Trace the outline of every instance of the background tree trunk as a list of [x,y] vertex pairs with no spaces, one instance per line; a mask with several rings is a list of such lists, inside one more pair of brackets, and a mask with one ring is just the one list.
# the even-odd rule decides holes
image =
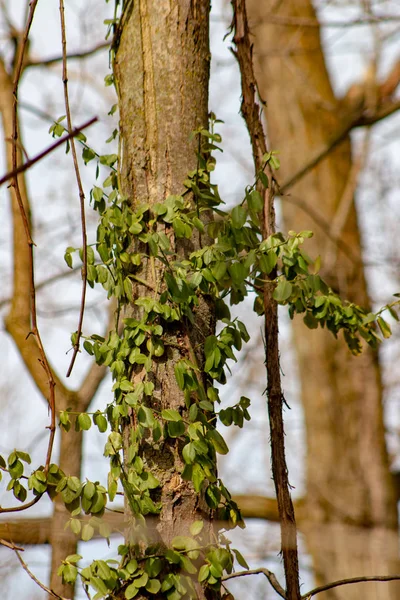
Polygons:
[[[329,332],[304,329],[301,317],[296,317],[293,325],[298,358],[306,425],[307,456],[305,520],[302,525],[309,551],[313,558],[317,583],[354,576],[394,573],[399,570],[397,510],[385,443],[382,409],[382,389],[377,355],[367,349],[357,359],[351,356],[342,339],[335,341]],[[266,116],[271,149],[280,150],[282,168],[278,173],[279,182],[284,182],[311,160],[321,148],[328,146],[350,118],[334,95],[322,53],[318,28],[284,24],[284,17],[317,19],[312,5],[305,0],[291,0],[279,4],[275,14],[282,20],[280,26],[267,21],[277,2],[248,0],[249,21],[254,38],[254,57],[261,98],[267,101]],[[327,157],[290,189],[288,198],[282,200],[285,230],[313,229],[315,235],[305,249],[313,258],[320,254],[323,258],[322,273],[334,290],[351,300],[365,306],[369,303],[362,263],[362,251],[353,196],[354,167],[350,139],[348,135]],[[327,598],[365,599],[398,598],[400,593],[399,583],[341,587],[326,593]],[[344,253],[328,237],[329,232],[316,225],[304,209],[304,202],[331,226],[341,210],[344,215],[339,238],[352,252]]]

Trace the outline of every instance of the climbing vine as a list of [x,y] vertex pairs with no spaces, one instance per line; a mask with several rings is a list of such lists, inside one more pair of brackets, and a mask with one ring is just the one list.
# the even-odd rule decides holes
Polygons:
[[[242,427],[249,418],[250,399],[242,395],[228,408],[220,408],[220,386],[226,384],[230,361],[234,361],[249,337],[245,322],[232,317],[229,305],[238,305],[250,294],[254,300],[254,312],[263,315],[265,286],[271,286],[274,301],[288,309],[291,318],[302,318],[308,328],[326,327],[334,336],[343,335],[352,354],[360,354],[364,342],[374,348],[392,333],[384,311],[397,320],[397,299],[374,314],[338,297],[319,275],[320,260],[309,257],[305,249],[311,231],[275,233],[263,240],[261,217],[264,205],[263,192],[272,184],[268,173],[280,168],[276,152],[266,152],[254,181],[245,189],[241,203],[228,211],[212,178],[221,141],[215,115],[210,113],[209,126],[192,132],[197,141],[197,166],[182,182],[181,192],[155,204],[136,204],[120,190],[120,153],[98,154],[88,144],[84,133],[78,135],[85,164],[96,163],[96,183],[91,190],[91,204],[99,216],[96,240],[85,248],[67,247],[64,261],[72,268],[76,256],[85,261],[88,286],[100,285],[117,303],[114,328],[107,336],[84,334],[83,348],[99,365],[109,367],[113,380],[113,399],[102,412],[74,414],[71,410],[60,411],[59,424],[64,429],[88,430],[93,425],[106,435],[104,454],[110,465],[106,485],[67,475],[55,464],[35,469],[28,477],[24,471],[31,461],[27,453],[15,449],[6,459],[0,456],[0,470],[9,476],[8,488],[19,502],[25,502],[29,489],[35,498],[60,496],[70,513],[69,528],[84,541],[90,540],[96,532],[108,540],[113,531],[103,517],[107,504],[123,493],[133,518],[130,524],[130,542],[118,547],[119,560],[96,560],[84,568],[79,567],[80,554],[67,556],[58,573],[69,584],[80,578],[87,592],[94,590],[94,599],[109,597],[166,597],[170,600],[197,597],[197,583],[219,592],[225,575],[232,573],[235,561],[248,570],[246,561],[225,536],[216,531],[211,541],[202,520],[193,520],[189,535],[174,536],[169,547],[151,541],[147,534],[146,517],[160,513],[160,481],[146,463],[139,448],[143,439],[156,446],[175,439],[182,462],[181,479],[189,482],[226,529],[243,525],[238,507],[217,473],[217,454],[226,454],[229,448],[217,427],[218,420],[224,425]],[[173,408],[157,408],[153,369],[172,350],[179,358],[174,365],[176,384],[183,394],[186,412]],[[218,323],[217,331],[205,337],[201,348],[193,346],[187,331],[196,325],[196,315],[202,303],[213,305]],[[60,117],[49,130],[54,137],[60,137],[67,131]],[[198,238],[197,248],[182,255],[180,242]],[[116,17],[107,23],[116,36],[119,26]],[[108,168],[108,175],[99,186],[100,166]],[[128,443],[124,438],[124,424],[132,422]],[[71,339],[73,348],[80,342],[76,332]],[[119,139],[117,128],[107,142]],[[106,76],[106,86],[114,83],[113,75]],[[150,266],[143,275],[144,262]],[[110,116],[118,109],[113,105]]]

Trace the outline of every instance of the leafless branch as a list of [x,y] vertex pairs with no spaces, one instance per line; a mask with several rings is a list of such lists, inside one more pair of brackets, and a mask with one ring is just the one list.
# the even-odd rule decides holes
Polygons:
[[[87,239],[85,209],[85,196],[81,179],[76,151],[75,142],[72,136],[71,141],[71,149],[76,179],[79,192],[80,207],[82,234],[82,287],[80,312],[78,326],[73,346],[73,352],[71,361],[66,376],[69,377],[71,373],[78,353],[80,349],[80,340],[82,333],[83,322],[85,306],[87,282]],[[64,90],[64,98],[68,130],[69,134],[73,131],[68,88],[67,57],[66,34],[64,7],[64,1],[60,0],[59,5],[62,43],[63,82]]]
[[279,583],[274,573],[265,568],[258,568],[260,569],[249,570],[233,573],[222,577],[222,581],[226,581],[231,579],[245,576],[252,575],[262,574],[266,576],[269,582],[273,588],[279,596],[285,599],[287,598],[286,592]]
[[[34,276],[33,243],[30,230],[30,225],[22,197],[17,176],[12,177],[12,186],[14,189],[19,209],[24,226],[29,252],[30,284],[30,300],[32,327],[31,332],[35,339],[40,353],[40,362],[46,374],[48,382],[49,395],[48,400],[50,412],[49,439],[45,464],[43,472],[47,473],[50,463],[54,441],[56,425],[55,406],[55,381],[42,342],[37,323],[36,304],[36,298]],[[25,51],[28,42],[29,34],[38,0],[31,0],[26,26],[21,41],[17,46],[12,99],[12,171],[18,168],[18,160],[21,151],[18,148],[19,133],[18,132],[18,89],[23,67]]]
[[11,542],[8,541],[1,538],[0,539],[0,545],[4,546],[13,550],[24,551],[24,548],[17,546],[16,546]]
[[45,586],[32,572],[22,558],[20,554],[19,549],[14,545],[12,548],[16,555],[21,565],[30,578],[43,590],[50,596],[55,598],[59,600],[66,600],[65,598],[59,595],[52,590]]
[[31,159],[27,160],[25,163],[20,165],[0,178],[0,186],[11,179],[31,168],[36,163],[65,143],[78,135],[82,131],[94,123],[98,121],[98,117],[94,117],[80,126],[75,128],[69,133],[41,152]]
[[334,581],[324,585],[315,588],[305,594],[301,595],[301,600],[309,600],[314,596],[320,593],[336,587],[352,584],[366,582],[370,582],[374,581],[379,582],[386,582],[391,581],[400,580],[400,575],[391,575],[387,576],[373,576],[357,577]]
[[355,26],[363,26],[384,23],[396,23],[400,21],[400,15],[381,15],[377,14],[363,17],[347,21],[324,20],[320,20],[304,17],[295,17],[283,15],[271,14],[267,14],[262,20],[262,22],[266,22],[287,27],[309,27],[313,28],[317,27],[348,28]]
[[[110,47],[110,42],[102,42],[87,50],[73,53],[67,55],[67,60],[70,61],[70,60],[86,58],[93,55],[102,50]],[[28,60],[25,65],[25,68],[30,67],[44,67],[53,65],[63,61],[63,55],[44,59]]]

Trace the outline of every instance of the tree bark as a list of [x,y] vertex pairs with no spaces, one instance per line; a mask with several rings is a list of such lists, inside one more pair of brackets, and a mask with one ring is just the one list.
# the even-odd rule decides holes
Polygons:
[[[172,3],[157,2],[153,0],[138,0],[125,14],[115,61],[116,86],[119,94],[120,128],[122,143],[122,188],[134,207],[144,203],[153,204],[164,201],[170,193],[180,195],[184,191],[183,184],[188,172],[196,168],[196,140],[190,141],[191,132],[200,126],[207,128],[208,121],[209,41],[209,0],[178,0]],[[180,476],[183,466],[180,441],[168,440],[157,446],[142,439],[139,450],[147,466],[162,484],[158,499],[163,505],[156,526],[155,539],[165,547],[169,546],[174,535],[188,535],[190,524],[197,518],[209,520],[209,511],[194,490],[191,483],[182,480]],[[179,410],[183,418],[187,415],[183,395],[175,380],[174,365],[187,352],[179,349],[179,343],[194,348],[203,343],[206,336],[213,332],[215,321],[212,307],[203,302],[196,311],[194,328],[182,323],[167,330],[174,344],[166,349],[164,356],[154,361],[152,376],[155,388],[151,406],[159,410],[170,408]],[[160,275],[160,266],[144,259],[141,268],[140,276],[156,288]],[[175,250],[181,257],[198,247],[199,239],[175,243]],[[149,290],[138,284],[133,291],[135,298],[149,294]],[[135,425],[133,420],[124,432],[127,441],[131,430]],[[138,315],[134,304],[125,311],[130,315]],[[140,372],[133,375],[134,382],[141,377]],[[204,591],[199,587],[199,598],[204,597]],[[202,364],[202,352],[195,357]]]
[[[397,517],[395,494],[389,468],[385,441],[382,408],[382,389],[377,355],[367,348],[359,358],[352,357],[342,339],[336,340],[326,331],[307,331],[300,317],[296,317],[293,325],[298,357],[306,425],[307,455],[305,520],[302,525],[314,564],[316,580],[322,582],[359,575],[388,575],[399,571]],[[254,37],[254,59],[261,97],[267,102],[266,115],[271,148],[280,151],[282,166],[277,178],[284,182],[315,156],[316,149],[329,145],[350,117],[340,112],[340,102],[335,98],[325,64],[317,27],[307,28],[285,24],[285,17],[316,18],[312,5],[305,0],[292,0],[279,4],[275,14],[283,19],[280,25],[268,23],[268,15],[277,3],[248,0],[249,22]],[[312,256],[322,255],[322,274],[334,290],[358,304],[369,306],[368,294],[362,264],[362,251],[351,182],[354,172],[351,143],[348,136],[291,189],[289,201],[282,199],[285,229],[314,229],[314,236],[305,250]],[[305,202],[330,225],[339,211],[349,202],[339,240],[352,250],[347,255],[334,244],[326,231],[315,225],[300,204]],[[363,585],[363,599],[399,598],[400,585],[393,583]],[[359,585],[327,591],[326,598],[352,600],[360,597]],[[329,272],[324,271],[324,257],[329,257]]]

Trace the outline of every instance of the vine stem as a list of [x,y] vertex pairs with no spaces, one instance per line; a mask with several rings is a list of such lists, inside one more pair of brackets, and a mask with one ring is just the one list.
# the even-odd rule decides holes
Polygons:
[[[85,196],[81,179],[78,162],[74,138],[72,136],[70,142],[75,173],[79,194],[82,235],[82,263],[82,285],[80,311],[77,333],[73,346],[73,354],[66,376],[69,377],[71,373],[78,353],[80,348],[80,340],[82,332],[86,295],[87,279],[87,239],[85,209]],[[59,4],[62,46],[62,57],[63,71],[62,75],[64,90],[64,99],[67,121],[68,132],[69,134],[73,131],[68,88],[67,55],[65,18],[64,12],[64,1],[60,0]]]
[[[293,504],[291,498],[285,454],[283,411],[284,398],[280,376],[277,304],[273,297],[273,287],[265,282],[263,295],[265,323],[264,327],[265,341],[265,361],[267,373],[267,392],[270,429],[272,470],[277,499],[281,530],[281,544],[286,584],[286,600],[300,600],[301,596],[300,592],[297,541],[297,532]],[[260,116],[260,110],[256,100],[257,85],[253,71],[252,52],[246,11],[245,0],[232,0],[234,17],[233,21],[234,41],[237,50],[232,50],[240,67],[242,95],[241,112],[248,129],[252,146],[253,158],[257,181],[257,189],[264,198],[264,205],[262,217],[262,228],[263,240],[275,233],[275,213],[274,209],[275,183],[271,168],[267,165],[269,188],[265,190],[258,175],[263,169],[266,162],[263,158],[267,151],[265,136]],[[274,269],[269,276],[271,281],[276,278],[277,273]]]

